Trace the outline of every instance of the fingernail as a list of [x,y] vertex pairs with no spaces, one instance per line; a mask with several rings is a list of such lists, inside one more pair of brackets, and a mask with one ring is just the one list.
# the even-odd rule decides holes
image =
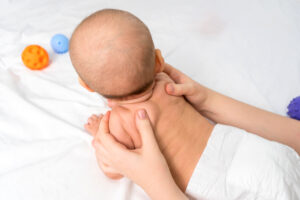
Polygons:
[[172,84],[168,84],[167,87],[167,91],[171,93],[174,92],[174,86]]
[[146,111],[143,109],[138,111],[138,115],[140,119],[145,119],[146,117]]

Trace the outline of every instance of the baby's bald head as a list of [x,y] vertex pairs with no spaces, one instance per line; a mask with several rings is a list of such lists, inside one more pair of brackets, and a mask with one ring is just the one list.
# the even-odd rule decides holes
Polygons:
[[125,11],[110,9],[104,9],[96,12],[86,18],[78,25],[73,34],[70,41],[70,55],[72,63],[80,77],[91,89],[109,98],[124,97],[130,95],[139,93],[153,82],[154,77],[155,59],[155,53],[154,46],[150,32],[143,22],[133,15]]

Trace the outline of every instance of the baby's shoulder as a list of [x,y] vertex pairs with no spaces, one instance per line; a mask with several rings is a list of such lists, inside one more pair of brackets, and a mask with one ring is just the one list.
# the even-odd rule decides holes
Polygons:
[[119,142],[123,144],[128,148],[133,149],[135,146],[136,141],[131,137],[132,134],[129,127],[132,127],[133,121],[132,115],[130,111],[130,110],[127,109],[121,106],[115,106],[111,111],[109,123],[110,132]]

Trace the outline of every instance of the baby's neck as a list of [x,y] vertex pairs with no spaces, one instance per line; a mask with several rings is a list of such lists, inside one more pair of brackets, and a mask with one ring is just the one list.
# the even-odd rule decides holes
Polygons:
[[154,86],[155,88],[155,82],[153,82],[151,86],[145,91],[140,94],[135,95],[127,97],[126,99],[119,101],[117,101],[118,106],[119,105],[123,105],[132,104],[140,103],[144,102],[148,100],[152,97]]
[[144,102],[151,98],[152,94],[152,90],[146,93],[141,96],[134,98],[126,100],[121,101],[120,100],[119,105],[124,105],[128,104],[139,103]]

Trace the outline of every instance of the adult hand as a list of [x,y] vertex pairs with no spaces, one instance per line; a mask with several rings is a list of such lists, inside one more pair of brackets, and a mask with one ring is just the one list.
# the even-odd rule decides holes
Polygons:
[[[98,116],[94,114],[93,115],[89,117],[87,122],[84,126],[87,131],[95,138],[99,129],[100,123],[103,118],[103,116],[105,115],[101,114]],[[105,160],[100,157],[97,157],[97,162],[100,168],[106,176],[112,179],[119,179],[123,177],[123,176],[114,169],[108,165],[105,161]]]
[[175,68],[168,64],[165,64],[164,72],[170,76],[170,78],[176,83],[170,83],[166,85],[166,91],[169,95],[180,96],[185,96],[185,97],[198,111],[202,110],[206,101],[208,97],[208,89],[204,87],[195,81],[190,78],[186,75]]
[[180,199],[177,197],[185,197],[174,182],[165,159],[160,151],[154,135],[151,123],[145,110],[141,110],[137,111],[135,118],[136,122],[136,126],[141,136],[142,144],[141,148],[130,150],[120,143],[110,134],[109,127],[109,112],[104,116],[100,123],[99,129],[93,142],[98,160],[105,160],[106,163],[117,172],[127,177],[143,188],[152,199],[172,199],[176,197],[175,199]]

